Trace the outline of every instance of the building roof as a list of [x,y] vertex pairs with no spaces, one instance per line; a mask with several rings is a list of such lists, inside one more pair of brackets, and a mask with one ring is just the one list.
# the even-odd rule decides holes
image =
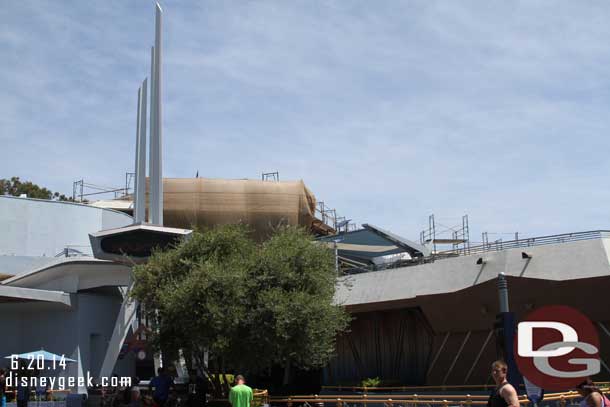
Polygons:
[[417,244],[399,236],[370,224],[365,224],[363,229],[320,238],[319,241],[325,242],[331,247],[337,247],[339,257],[364,265],[372,265],[374,259],[379,257],[406,253],[412,257],[421,257],[429,255],[428,249],[421,245]]

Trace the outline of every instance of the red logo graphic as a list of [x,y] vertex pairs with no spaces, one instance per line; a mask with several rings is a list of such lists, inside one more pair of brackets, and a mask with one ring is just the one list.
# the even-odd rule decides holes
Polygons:
[[599,344],[599,338],[596,328],[588,318],[577,310],[567,306],[558,305],[542,307],[527,315],[525,319],[518,324],[514,348],[515,361],[522,375],[536,385],[547,390],[559,391],[572,389],[589,376],[599,373],[600,369]]

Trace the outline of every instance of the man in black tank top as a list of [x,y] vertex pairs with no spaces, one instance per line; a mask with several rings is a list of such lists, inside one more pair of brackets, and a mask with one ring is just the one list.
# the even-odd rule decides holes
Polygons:
[[516,390],[507,380],[507,364],[503,361],[499,360],[492,363],[492,376],[497,387],[491,392],[488,402],[488,407],[520,407],[520,406]]

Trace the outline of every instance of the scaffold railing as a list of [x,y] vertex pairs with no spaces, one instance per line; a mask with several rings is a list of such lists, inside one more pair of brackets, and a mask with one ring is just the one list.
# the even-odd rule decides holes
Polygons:
[[606,237],[610,237],[610,230],[595,230],[589,231],[569,233],[519,239],[507,241],[501,241],[491,242],[469,247],[443,251],[436,253],[440,256],[445,255],[470,255],[483,253],[493,251],[499,251],[519,248],[523,248],[539,246],[551,244],[557,244],[588,240],[600,239]]

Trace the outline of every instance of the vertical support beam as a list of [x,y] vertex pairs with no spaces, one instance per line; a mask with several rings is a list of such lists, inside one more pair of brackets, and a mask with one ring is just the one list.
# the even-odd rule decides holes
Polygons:
[[136,301],[131,299],[129,294],[133,285],[133,280],[132,280],[124,293],[124,298],[115,323],[111,339],[106,352],[98,378],[111,376],[119,354],[133,321],[135,319],[137,307]]
[[153,195],[156,196],[156,193],[152,193],[155,186],[153,182],[153,177],[155,177],[156,171],[154,159],[156,155],[155,150],[156,145],[154,141],[155,129],[155,114],[156,110],[155,105],[155,49],[153,45],[151,48],[151,81],[150,104],[150,131],[149,162],[149,190],[148,203],[149,201],[148,210],[148,222],[154,224],[153,219],[153,211],[156,206],[154,202]]
[[156,7],[155,30],[155,42],[152,65],[152,78],[153,88],[151,96],[151,131],[150,166],[151,170],[150,175],[150,203],[151,223],[157,225],[163,225],[163,195],[162,172],[162,83],[161,81],[162,75],[161,71],[162,67],[162,10],[157,2]]
[[[77,363],[77,373],[78,377],[85,377],[82,360],[80,349],[80,345],[78,345],[77,348],[77,359],[76,357]],[[82,386],[77,383],[77,393],[79,394],[83,394],[88,395],[87,387],[86,386]]]
[[138,115],[136,149],[135,174],[134,197],[134,223],[145,223],[145,212],[146,208],[145,201],[146,177],[146,133],[147,103],[147,78],[145,78],[138,92]]
[[471,331],[468,331],[459,349],[454,358],[452,363],[447,371],[443,380],[442,385],[445,385],[448,378],[452,371],[466,344],[471,335]]

